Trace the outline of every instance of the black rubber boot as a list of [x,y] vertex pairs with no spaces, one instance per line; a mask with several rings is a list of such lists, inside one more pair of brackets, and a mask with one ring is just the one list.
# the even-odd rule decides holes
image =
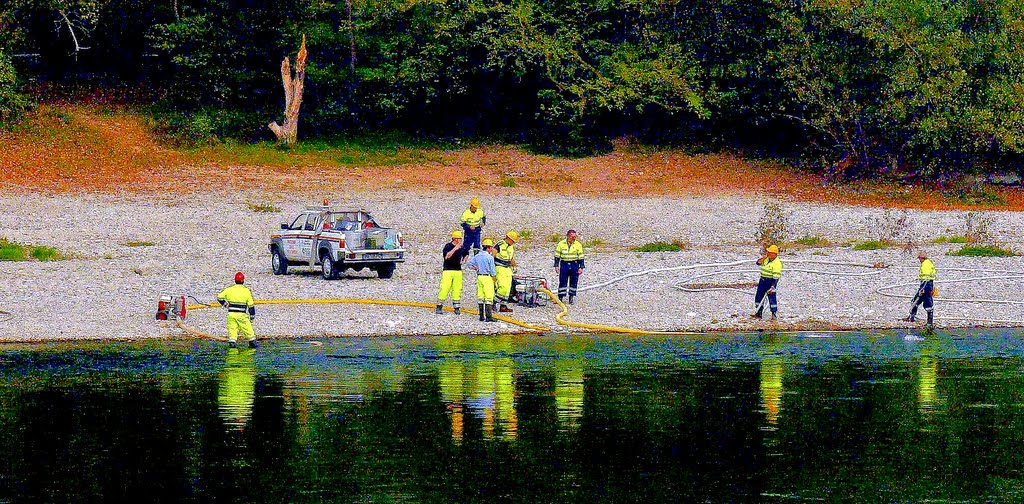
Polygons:
[[492,306],[490,305],[485,305],[485,321],[488,322],[494,322],[495,320],[492,316]]
[[229,348],[237,348],[237,343],[234,341],[230,341],[229,344]]
[[453,308],[455,315],[459,315],[461,313],[461,309],[460,304],[457,304],[457,303],[453,305]]
[[481,303],[478,303],[479,317],[479,321],[485,321],[485,304]]
[[933,323],[933,311],[929,310],[926,311],[927,317],[927,325],[932,327]]
[[777,320],[777,313],[776,311],[772,311],[771,314],[771,319],[773,320]]
[[438,314],[442,314],[443,312],[443,305],[441,304],[437,304],[436,306],[435,313]]
[[758,319],[762,318],[763,309],[763,305],[760,305],[755,313],[756,314],[751,315],[752,318],[758,318]]
[[568,304],[572,305],[573,303],[574,305],[574,300],[575,296],[573,295],[569,295],[568,298]]
[[249,340],[248,344],[249,348],[250,348],[254,349],[258,347],[256,340]]

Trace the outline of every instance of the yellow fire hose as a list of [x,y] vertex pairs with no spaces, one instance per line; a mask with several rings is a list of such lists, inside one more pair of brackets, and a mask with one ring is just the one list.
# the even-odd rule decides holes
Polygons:
[[[435,304],[417,302],[358,298],[327,298],[325,299],[275,299],[259,300],[254,303],[260,305],[293,305],[304,304],[319,305],[342,304],[352,304],[413,307],[435,309]],[[493,314],[494,318],[532,331],[545,332],[549,331],[547,327],[535,325],[498,314]],[[227,338],[213,335],[186,326],[182,321],[178,320],[177,326],[192,336],[220,341],[227,341]],[[208,304],[196,304],[186,306],[189,311],[221,307],[216,302]],[[479,311],[463,308],[462,312],[471,315],[478,315]],[[444,311],[453,312],[453,308],[445,307]]]

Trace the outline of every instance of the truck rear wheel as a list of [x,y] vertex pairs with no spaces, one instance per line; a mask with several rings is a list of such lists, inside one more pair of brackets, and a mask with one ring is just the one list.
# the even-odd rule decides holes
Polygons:
[[322,275],[325,280],[332,280],[338,278],[338,269],[336,264],[329,254],[325,254],[321,259]]
[[380,264],[377,268],[379,278],[384,279],[389,279],[393,276],[396,266],[394,263],[389,263],[385,264]]
[[288,266],[287,262],[280,251],[275,249],[272,254],[272,270],[275,275],[283,275],[287,274],[287,270]]

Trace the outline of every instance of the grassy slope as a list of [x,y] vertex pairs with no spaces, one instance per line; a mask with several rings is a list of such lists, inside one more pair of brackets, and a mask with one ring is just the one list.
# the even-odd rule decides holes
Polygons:
[[[745,160],[729,154],[692,155],[677,151],[645,149],[624,145],[607,155],[571,160],[529,154],[514,145],[481,145],[457,148],[412,144],[308,141],[289,151],[268,143],[248,144],[228,143],[193,149],[174,148],[158,143],[150,133],[145,118],[124,110],[108,110],[89,105],[43,105],[13,130],[0,133],[4,148],[0,155],[0,183],[6,190],[53,193],[117,193],[144,194],[259,189],[276,192],[314,192],[325,183],[365,190],[394,188],[416,190],[583,194],[623,197],[642,195],[710,195],[719,194],[772,195],[794,200],[915,208],[993,208],[992,204],[977,204],[922,188],[878,183],[826,184],[823,179],[773,163]],[[1018,189],[990,189],[1005,204],[995,203],[994,209],[1024,210],[1024,199]],[[503,187],[509,179],[515,180],[515,188]]]

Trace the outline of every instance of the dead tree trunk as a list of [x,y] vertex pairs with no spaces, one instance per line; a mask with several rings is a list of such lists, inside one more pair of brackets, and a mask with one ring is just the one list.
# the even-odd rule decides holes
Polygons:
[[283,126],[274,121],[268,125],[279,141],[289,146],[296,144],[299,113],[303,91],[307,54],[305,36],[303,36],[301,46],[296,59],[296,70],[293,78],[288,57],[283,58],[281,72],[285,96],[284,121]]

